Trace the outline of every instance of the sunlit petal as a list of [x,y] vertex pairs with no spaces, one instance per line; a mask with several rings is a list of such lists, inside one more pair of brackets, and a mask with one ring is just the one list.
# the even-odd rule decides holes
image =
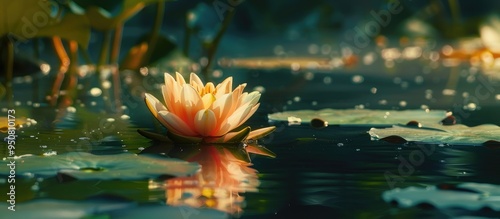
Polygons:
[[215,115],[213,111],[209,109],[203,109],[205,110],[201,110],[196,114],[194,124],[196,131],[202,136],[208,136],[212,133],[216,126],[217,122]]
[[251,139],[255,140],[266,136],[274,131],[277,128],[274,126],[270,126],[272,127],[267,127],[255,130],[250,132],[250,133],[247,138],[247,139]]
[[186,83],[182,75],[178,72],[176,72],[176,80],[178,84],[182,86],[182,85],[186,84]]
[[202,100],[204,109],[206,109],[210,108],[216,99],[214,95],[212,93],[209,93],[205,94],[202,98]]
[[155,117],[158,117],[158,111],[167,110],[163,104],[155,97],[148,93],[145,93],[145,101],[148,108]]
[[180,118],[176,115],[167,111],[161,111],[159,112],[160,118],[161,118],[165,121],[170,131],[173,131],[179,134],[189,136],[195,136],[198,134],[193,130]]

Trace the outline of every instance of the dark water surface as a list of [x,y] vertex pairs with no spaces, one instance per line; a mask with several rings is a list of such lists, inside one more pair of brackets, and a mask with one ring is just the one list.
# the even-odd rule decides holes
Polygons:
[[[260,142],[276,154],[276,159],[252,154],[252,168],[258,171],[258,191],[244,191],[238,193],[244,200],[234,217],[249,218],[448,218],[466,215],[499,216],[496,212],[471,212],[459,209],[432,209],[425,206],[405,209],[383,202],[381,194],[394,187],[423,186],[445,183],[474,182],[500,184],[498,170],[500,154],[497,150],[480,146],[422,145],[433,152],[424,157],[421,164],[408,169],[398,157],[409,159],[412,151],[421,150],[422,144],[393,144],[381,141],[372,141],[366,132],[374,125],[330,126],[320,129],[311,127],[306,120],[300,125],[290,126],[286,123],[275,123],[277,131]],[[268,126],[267,114],[285,110],[334,108],[339,109],[355,108],[396,110],[401,109],[419,109],[424,105],[432,109],[452,110],[460,123],[470,125],[489,123],[500,125],[499,117],[500,103],[496,96],[500,91],[499,83],[479,73],[472,75],[477,79],[471,82],[468,78],[471,74],[467,65],[450,68],[441,67],[427,71],[422,63],[408,63],[397,64],[397,70],[383,72],[380,67],[330,72],[271,70],[225,69],[224,76],[234,76],[236,84],[247,82],[247,91],[258,86],[265,88],[261,100],[261,108],[247,123],[254,128]],[[47,106],[32,107],[32,89],[23,89],[31,83],[15,84],[16,112],[20,115],[25,115],[36,120],[38,125],[19,130],[16,151],[17,155],[52,153],[62,154],[75,151],[83,151],[97,154],[138,153],[156,145],[137,133],[138,128],[161,131],[140,98],[129,92],[134,89],[125,86],[123,93],[131,101],[124,101],[126,118],[107,113],[103,99],[82,92],[80,101],[70,108],[56,110]],[[17,204],[34,199],[49,198],[64,200],[83,200],[93,197],[122,198],[143,204],[164,203],[167,199],[164,189],[151,188],[152,181],[125,180],[60,182],[56,177],[41,181],[35,178],[18,179],[17,185]],[[485,86],[480,77],[491,87],[488,97],[472,99],[478,86]],[[476,110],[462,110],[471,101],[475,101]],[[455,95],[443,95],[443,89],[455,88]],[[353,76],[362,76],[362,82],[353,82]],[[0,157],[6,157],[7,149],[2,147]],[[5,194],[7,184],[2,182],[0,189]],[[450,82],[454,73],[457,78],[456,82]],[[387,175],[400,177],[395,181]]]

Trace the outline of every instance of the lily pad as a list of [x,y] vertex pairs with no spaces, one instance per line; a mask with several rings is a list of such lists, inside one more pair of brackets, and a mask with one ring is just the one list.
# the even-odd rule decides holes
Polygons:
[[15,161],[16,174],[19,176],[27,176],[48,177],[57,175],[60,177],[66,177],[87,180],[94,180],[98,179],[103,180],[119,179],[126,180],[133,180],[164,177],[165,176],[184,176],[191,175],[197,172],[201,167],[197,164],[188,162],[177,159],[156,157],[145,155],[139,155],[126,153],[111,155],[95,155],[83,152],[72,152],[66,154],[50,156],[37,156],[27,155],[14,158],[8,158],[1,161],[0,171],[0,175],[8,175],[10,170],[8,164]]
[[387,202],[395,203],[399,206],[405,208],[417,206],[426,206],[430,205],[439,209],[460,208],[472,211],[475,211],[483,209],[490,209],[496,211],[500,211],[500,186],[491,184],[471,183],[461,183],[463,184],[451,185],[445,185],[432,186],[424,188],[420,187],[410,187],[402,189],[398,188],[384,192],[382,198]]
[[430,143],[441,144],[464,145],[477,145],[488,144],[500,141],[500,127],[496,125],[487,124],[471,127],[459,124],[448,126],[441,125],[437,125],[429,127],[423,127],[421,128],[408,126],[396,125],[390,128],[373,128],[368,131],[373,140],[386,140],[390,142],[395,139],[399,139],[405,141]]
[[111,213],[111,218],[131,219],[140,218],[160,219],[169,218],[178,218],[201,219],[209,219],[230,218],[229,214],[217,210],[211,209],[198,208],[194,208],[187,206],[180,206],[176,207],[161,205],[147,205],[125,210],[118,210]]
[[74,40],[85,47],[87,46],[90,38],[90,21],[83,15],[68,13],[61,19],[53,17],[53,9],[50,1],[28,0],[20,0],[16,1],[0,0],[3,11],[0,15],[0,36],[11,34],[17,38],[22,40],[36,37],[57,36],[70,40]]
[[331,125],[382,125],[405,124],[411,120],[415,120],[425,125],[428,124],[436,124],[445,117],[447,116],[447,112],[440,110],[404,110],[400,111],[388,110],[353,109],[352,109],[323,109],[319,110],[303,110],[279,112],[268,115],[269,120],[276,122],[283,121],[287,122],[291,125],[299,125],[302,123],[308,123],[314,119],[321,119]]
[[0,218],[21,219],[31,218],[46,219],[63,219],[82,218],[109,211],[127,209],[133,207],[137,204],[133,202],[117,201],[93,200],[79,201],[57,200],[51,199],[40,199],[18,204],[16,202],[15,212],[8,209],[10,205],[4,202],[5,203],[0,204]]

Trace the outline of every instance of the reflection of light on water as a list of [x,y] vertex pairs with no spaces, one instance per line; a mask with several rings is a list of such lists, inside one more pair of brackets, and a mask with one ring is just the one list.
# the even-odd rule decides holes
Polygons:
[[257,187],[259,184],[257,177],[256,170],[249,167],[251,164],[236,158],[232,153],[239,153],[223,147],[209,146],[202,146],[197,153],[186,160],[199,163],[201,166],[201,171],[194,175],[189,177],[180,177],[166,180],[165,187],[166,204],[174,206],[181,206],[186,205],[198,208],[211,208],[226,212],[233,214],[241,213],[244,202],[244,197],[239,194],[244,193],[248,191],[253,192],[257,191]]
[[43,75],[48,75],[48,72],[49,74],[51,67],[50,69],[50,65],[43,63],[45,64],[41,64],[40,67],[41,71]]

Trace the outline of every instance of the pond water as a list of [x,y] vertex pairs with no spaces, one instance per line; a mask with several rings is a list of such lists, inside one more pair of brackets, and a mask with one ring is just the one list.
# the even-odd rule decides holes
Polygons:
[[[78,171],[99,173],[96,178],[86,178],[72,172],[62,164],[66,170],[47,175],[16,175],[16,215],[7,210],[8,205],[2,205],[1,218],[36,218],[44,216],[48,218],[132,218],[139,216],[150,218],[210,218],[229,217],[252,218],[446,218],[468,215],[489,217],[499,216],[498,212],[487,210],[472,211],[459,208],[438,209],[427,205],[405,208],[384,201],[382,194],[393,188],[420,187],[468,182],[500,184],[498,169],[500,155],[495,147],[471,145],[424,144],[432,153],[425,153],[417,165],[402,161],[414,159],[414,151],[422,151],[422,144],[385,142],[372,140],[368,132],[372,127],[391,127],[378,124],[329,125],[322,128],[312,127],[308,121],[291,125],[287,122],[269,122],[268,114],[289,110],[334,108],[339,109],[378,109],[382,110],[431,109],[452,111],[459,123],[472,126],[486,123],[500,125],[500,120],[497,115],[500,108],[499,83],[466,64],[450,67],[429,68],[430,64],[419,61],[403,61],[388,69],[378,62],[371,66],[361,66],[354,69],[326,70],[311,70],[226,68],[222,77],[233,76],[236,84],[248,83],[247,90],[257,89],[263,91],[260,108],[247,124],[254,128],[276,125],[277,131],[258,142],[276,154],[275,158],[253,154],[249,155],[252,165],[245,163],[242,145],[232,145],[227,148],[215,145],[196,147],[163,144],[152,142],[138,133],[137,129],[164,131],[151,115],[138,92],[145,90],[159,96],[159,89],[154,84],[163,82],[161,75],[134,78],[134,82],[123,86],[121,114],[111,113],[114,106],[112,94],[103,100],[106,93],[99,89],[91,93],[89,88],[99,87],[95,75],[80,79],[83,87],[74,105],[58,108],[39,103],[45,94],[41,91],[50,85],[48,77],[41,75],[18,79],[14,86],[15,102],[9,107],[5,102],[2,111],[6,115],[8,109],[15,109],[17,118],[28,117],[36,120],[36,124],[18,130],[15,151],[17,156],[28,154],[55,157],[74,152],[83,152],[110,157],[99,162],[85,154],[79,157],[95,161],[75,167]],[[202,169],[200,173],[175,178],[173,173],[160,176],[151,174],[151,166],[142,167],[135,159],[115,157],[123,153],[147,155],[152,159],[171,157],[199,163]],[[4,195],[11,184],[5,180],[0,183],[0,189]],[[40,162],[38,167],[54,165],[60,161],[53,160]],[[0,157],[7,157],[9,150],[2,146]],[[139,179],[132,177],[141,174],[152,179]],[[116,177],[110,177],[116,171],[124,171]],[[477,92],[479,86],[490,86]],[[24,163],[17,163],[18,172]],[[121,80],[127,81],[125,72]]]

